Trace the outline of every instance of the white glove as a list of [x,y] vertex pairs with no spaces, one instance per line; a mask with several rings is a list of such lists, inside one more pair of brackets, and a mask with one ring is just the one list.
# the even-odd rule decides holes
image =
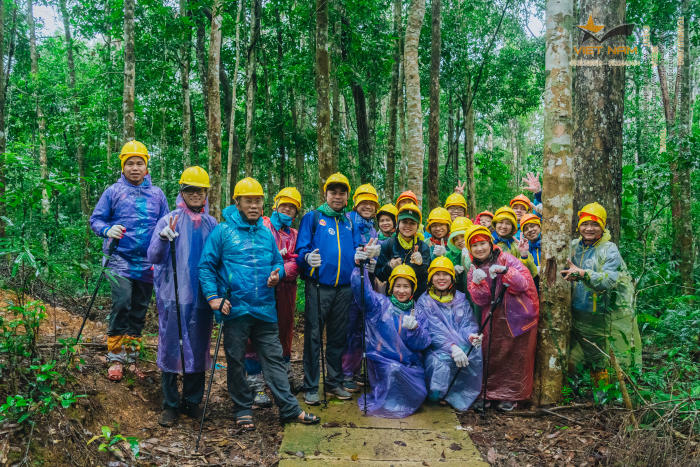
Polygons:
[[307,263],[308,264],[313,268],[317,268],[321,266],[321,255],[317,252],[320,250],[316,249],[315,250],[311,252],[306,254],[305,259]]
[[123,236],[126,229],[124,226],[118,224],[112,226],[108,229],[106,233],[107,237],[115,239],[121,239]]
[[418,251],[415,252],[411,254],[411,262],[416,265],[419,266],[423,264],[422,254]]
[[375,272],[376,265],[377,263],[376,259],[371,259],[368,264],[367,267],[368,272],[371,274]]
[[481,269],[477,268],[476,267],[472,275],[472,282],[477,285],[479,285],[482,281],[486,279],[487,275],[486,272]]
[[534,204],[533,207],[533,212],[542,213],[543,211],[543,205],[541,204]]
[[468,248],[464,247],[465,248],[462,248],[461,254],[463,259],[465,258],[469,258],[470,256],[470,254]]
[[392,270],[399,265],[403,264],[401,258],[392,258],[389,263],[390,266]]
[[404,329],[411,330],[415,329],[418,327],[418,323],[416,319],[413,315],[409,314],[403,316],[402,326]]
[[458,346],[453,344],[451,348],[452,352],[452,357],[455,362],[456,366],[459,368],[467,367],[469,365],[469,361],[466,355],[462,349]]
[[433,249],[433,255],[436,256],[441,256],[445,255],[447,250],[446,250],[445,246],[438,244],[439,245],[435,245]]
[[483,334],[470,334],[468,338],[469,341],[472,346],[477,349],[481,347],[483,340]]
[[369,258],[375,258],[379,256],[380,254],[381,249],[381,245],[369,245],[365,247],[365,250]]
[[280,255],[284,257],[287,253],[287,249],[286,247],[279,250]]
[[364,251],[363,247],[358,247],[356,250],[354,257],[355,262],[359,263],[367,259],[368,257],[367,253],[368,252]]
[[458,264],[454,266],[455,272],[458,275],[463,273],[465,269],[464,267]]
[[159,234],[162,239],[166,239],[169,241],[175,240],[174,239],[179,236],[179,233],[173,230],[168,226],[166,225],[159,233]]
[[507,270],[507,266],[496,264],[494,264],[489,267],[489,274],[492,279],[495,279],[497,274],[503,273]]

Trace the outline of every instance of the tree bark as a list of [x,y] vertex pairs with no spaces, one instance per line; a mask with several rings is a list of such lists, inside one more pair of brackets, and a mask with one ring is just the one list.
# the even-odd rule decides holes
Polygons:
[[135,139],[135,114],[134,110],[135,102],[135,45],[134,18],[135,0],[124,0],[123,41],[124,39],[124,83],[122,109],[123,113],[123,142]]
[[237,102],[237,86],[240,61],[240,23],[243,1],[239,1],[237,9],[235,32],[235,58],[234,69],[231,80],[231,99],[229,123],[228,138],[227,161],[226,179],[224,185],[224,201],[228,203],[233,192],[238,174],[241,153],[235,126],[235,121]]
[[395,192],[396,153],[397,131],[397,117],[399,93],[399,72],[401,57],[400,43],[401,25],[401,10],[402,4],[401,0],[393,0],[393,33],[395,37],[393,59],[391,89],[388,110],[388,133],[386,163],[386,172],[385,193],[387,198],[393,201]]
[[[285,142],[285,127],[286,113],[283,109],[283,99],[286,94],[284,84],[281,80],[278,84],[280,89],[278,93],[277,102],[278,123],[277,128],[279,147],[280,162],[279,171],[279,188],[280,190],[287,186],[289,182],[286,168],[287,162]],[[275,10],[276,14],[277,57],[277,76],[283,76],[284,71],[283,66],[283,40],[280,8],[277,6]]]
[[428,198],[430,210],[440,205],[438,196],[439,180],[439,161],[440,115],[440,71],[441,49],[441,0],[432,0],[431,11],[431,58],[430,81],[430,106],[428,135],[429,139],[428,150],[429,154],[428,163]]
[[423,129],[423,117],[421,107],[420,81],[418,57],[418,49],[420,33],[425,13],[425,0],[411,0],[405,34],[404,57],[405,69],[406,91],[407,149],[405,155],[407,159],[407,188],[411,190],[416,194],[419,204],[422,204],[423,194],[423,176],[424,154]]
[[[367,114],[368,122],[368,137],[369,159],[373,167],[376,143],[376,129],[378,112],[377,108],[379,104],[376,91],[372,89],[368,92],[369,100],[369,106]],[[370,177],[374,174],[371,172]]]
[[[182,41],[180,49],[180,76],[182,95],[182,132],[183,168],[188,168],[191,164],[190,160],[191,142],[190,107],[190,86],[189,82],[190,66],[191,40],[191,28],[189,24],[190,13],[189,8],[189,0],[179,0],[179,14],[181,19],[182,35]],[[185,25],[184,18],[189,19]]]
[[[199,76],[199,80],[204,93],[205,93],[208,88],[207,83],[207,61],[205,44],[206,40],[206,30],[205,21],[206,17],[200,7],[200,11],[196,15],[196,34],[195,53],[197,61],[197,68]],[[209,114],[208,105],[208,101],[205,97],[203,101],[205,120],[208,119]]]
[[334,25],[332,46],[333,50],[333,54],[330,60],[330,81],[331,103],[331,131],[332,167],[331,172],[339,172],[340,135],[341,129],[340,92],[337,73],[337,65],[334,60],[338,61],[341,54],[339,43],[342,39],[341,34],[342,28],[340,19]]
[[465,172],[466,184],[465,191],[468,208],[468,215],[472,218],[476,217],[475,183],[474,142],[474,125],[473,106],[468,106],[471,99],[471,77],[468,75],[466,79],[466,92],[462,99],[462,111],[464,115],[465,146],[464,150],[465,156]]
[[[577,68],[574,79],[574,131],[573,135],[575,184],[574,203],[574,217],[583,205],[596,201],[605,207],[607,214],[607,226],[612,236],[613,242],[618,243],[620,236],[620,218],[622,183],[622,128],[624,108],[625,66],[610,66],[605,63],[614,58],[602,53],[598,58],[603,62],[602,66],[582,66]],[[597,23],[611,26],[625,23],[625,0],[580,0],[579,9],[578,24],[585,24],[590,14],[594,17]],[[626,45],[626,37],[616,36],[605,41],[604,48]],[[576,38],[583,37],[584,31],[577,31]],[[590,39],[580,45],[590,45]]]
[[397,101],[399,126],[400,148],[399,152],[401,156],[398,162],[399,168],[399,178],[398,183],[402,190],[406,187],[407,175],[407,146],[406,119],[405,96],[405,67],[403,49],[403,42],[400,38],[400,59],[399,70],[398,93]]
[[294,147],[295,159],[295,174],[294,181],[296,186],[300,191],[303,197],[304,181],[304,155],[300,144],[299,133],[299,127],[297,109],[297,103],[296,103],[293,90],[289,89],[289,97],[292,116],[292,138]]
[[[0,28],[0,199],[4,199],[5,191],[5,180],[4,161],[7,137],[5,127],[6,84],[7,81],[4,62],[5,56],[5,50],[4,43],[5,37],[4,26]],[[0,238],[5,238],[5,221],[1,218],[6,216],[6,202],[0,202]],[[5,25],[5,2],[0,2],[0,25]],[[9,75],[10,65],[8,58],[7,74]]]
[[330,63],[328,49],[328,0],[316,0],[316,46],[315,51],[316,73],[315,85],[317,94],[317,144],[319,175],[319,193],[323,199],[323,186],[327,178],[331,175],[332,165],[332,155],[330,131],[329,73]]
[[246,75],[247,88],[246,95],[246,119],[244,155],[245,159],[245,170],[246,176],[253,177],[253,154],[255,146],[254,137],[255,98],[257,87],[257,74],[256,70],[257,66],[256,51],[260,30],[261,0],[252,0],[250,41],[247,54]]
[[210,31],[210,44],[208,58],[207,91],[207,95],[209,114],[207,121],[207,141],[209,161],[209,171],[211,188],[209,192],[210,214],[220,221],[221,215],[221,152],[222,148],[221,141],[221,118],[219,76],[222,20],[221,11],[221,0],[214,0],[212,7],[212,17]]
[[544,213],[542,221],[542,255],[540,275],[540,322],[538,326],[538,340],[535,376],[535,399],[539,405],[551,404],[560,400],[564,369],[568,361],[568,346],[571,318],[571,285],[561,277],[559,271],[567,268],[573,213],[573,193],[572,126],[572,74],[569,62],[572,51],[573,0],[548,0],[546,10],[546,47],[545,60],[546,80],[544,98],[544,148],[543,171]]

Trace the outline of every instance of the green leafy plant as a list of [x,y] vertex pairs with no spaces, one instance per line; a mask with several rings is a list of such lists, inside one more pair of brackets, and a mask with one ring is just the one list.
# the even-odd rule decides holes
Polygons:
[[89,445],[97,440],[101,440],[97,451],[104,452],[114,453],[118,452],[117,444],[124,442],[128,444],[131,452],[135,458],[138,458],[140,454],[139,440],[137,437],[127,436],[120,434],[112,434],[112,430],[107,426],[101,426],[101,434],[93,436],[86,444]]

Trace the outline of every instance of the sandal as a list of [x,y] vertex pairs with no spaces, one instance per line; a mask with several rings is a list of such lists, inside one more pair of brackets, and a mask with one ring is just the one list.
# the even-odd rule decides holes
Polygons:
[[237,426],[245,431],[255,431],[255,424],[254,426],[252,415],[248,414],[249,415],[240,415],[236,417],[236,422]]
[[282,419],[281,422],[282,424],[291,423],[300,423],[306,425],[312,425],[320,423],[321,418],[313,414],[302,411],[298,416],[285,419]]
[[136,365],[137,364],[131,364],[128,369],[131,372],[140,380],[144,380],[146,378],[146,374],[141,371]]
[[109,367],[108,372],[108,379],[111,381],[118,382],[122,380],[123,376],[123,365],[119,362],[115,362]]

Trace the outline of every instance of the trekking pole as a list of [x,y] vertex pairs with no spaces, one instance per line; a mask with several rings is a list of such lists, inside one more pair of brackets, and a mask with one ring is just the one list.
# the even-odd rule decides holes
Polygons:
[[90,301],[84,316],[80,327],[75,339],[76,345],[80,338],[87,320],[88,320],[92,307],[94,303],[107,267],[111,258],[113,254],[117,248],[119,243],[119,239],[113,239],[108,247],[107,258],[103,265]]
[[368,378],[367,371],[366,348],[366,338],[365,334],[366,332],[365,309],[365,276],[364,272],[365,270],[363,261],[361,261],[359,265],[360,266],[361,280],[361,296],[360,301],[362,325],[362,341],[361,339],[362,350],[361,369],[363,381],[363,391],[364,405],[363,409],[364,415],[367,415],[367,396]]
[[[200,423],[198,435],[195,448],[195,452],[198,452],[199,445],[201,438],[203,425],[207,409],[210,396],[211,388],[212,387],[221,340],[223,333],[223,319],[219,326],[217,339],[215,348],[214,357],[212,361],[209,381]],[[219,311],[220,313],[230,293],[228,289],[219,307]],[[184,366],[183,368],[183,375],[184,373]]]
[[179,304],[178,281],[175,243],[175,239],[170,240],[170,250],[173,274],[173,280],[175,299],[176,312],[178,327],[179,347],[183,379],[185,374],[185,360],[184,353],[183,336],[181,318],[181,312]]
[[325,353],[323,340],[324,326],[324,321],[322,317],[321,307],[320,288],[320,273],[319,278],[316,283],[317,297],[317,307],[319,327],[320,341],[320,347],[321,367],[323,390],[323,399],[322,401],[324,408],[327,408],[328,403],[327,399],[326,390],[326,374]]

